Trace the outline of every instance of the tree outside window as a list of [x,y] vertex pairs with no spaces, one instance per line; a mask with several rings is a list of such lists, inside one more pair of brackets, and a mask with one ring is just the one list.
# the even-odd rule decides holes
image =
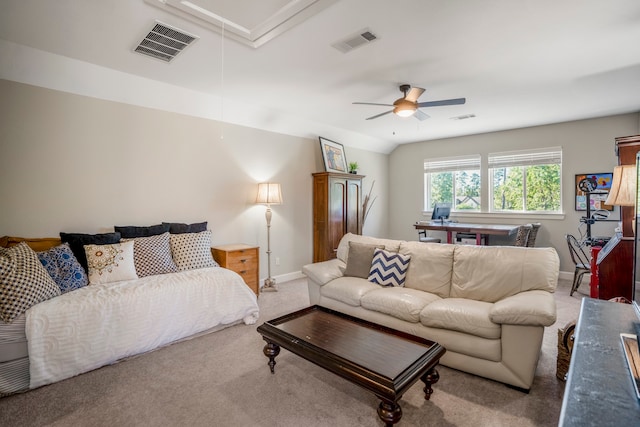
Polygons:
[[561,162],[562,154],[561,149],[540,150],[489,154],[489,169],[492,183],[491,192],[491,211],[556,213],[561,211]]
[[453,158],[431,159],[425,161],[425,210],[432,210],[435,204],[439,202],[451,203],[452,210],[479,211],[481,207],[480,193],[481,189],[480,164],[480,155]]

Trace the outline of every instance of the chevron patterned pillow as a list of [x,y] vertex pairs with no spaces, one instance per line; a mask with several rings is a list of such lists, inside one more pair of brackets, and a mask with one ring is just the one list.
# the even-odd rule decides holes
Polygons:
[[403,287],[411,256],[388,251],[376,247],[368,279],[368,281],[384,286]]

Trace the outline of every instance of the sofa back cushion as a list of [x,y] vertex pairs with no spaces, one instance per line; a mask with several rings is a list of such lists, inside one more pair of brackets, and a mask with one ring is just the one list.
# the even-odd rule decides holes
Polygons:
[[477,246],[455,245],[451,292],[450,296],[456,298],[465,298],[492,303],[524,291],[533,290],[555,291],[559,272],[559,258],[554,248],[536,248],[505,246]]
[[358,235],[351,233],[347,233],[342,238],[337,249],[337,258],[347,264],[349,249],[349,242],[351,241],[378,246],[383,245],[385,250],[393,252],[398,252],[401,241]]
[[453,261],[454,245],[430,243],[426,243],[414,241],[401,242],[399,253],[411,256],[411,261],[407,273],[405,281],[405,287],[432,293],[446,299],[450,295]]

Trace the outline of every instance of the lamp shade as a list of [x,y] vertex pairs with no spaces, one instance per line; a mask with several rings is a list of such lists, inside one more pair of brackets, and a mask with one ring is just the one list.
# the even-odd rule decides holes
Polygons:
[[276,183],[259,183],[258,186],[258,191],[256,200],[256,204],[277,205],[283,203],[280,184]]
[[606,205],[629,206],[635,206],[636,196],[636,165],[622,165],[614,168],[611,190],[605,203]]

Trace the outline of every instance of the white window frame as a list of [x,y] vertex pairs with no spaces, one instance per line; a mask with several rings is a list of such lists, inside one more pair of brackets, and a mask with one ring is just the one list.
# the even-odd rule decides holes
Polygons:
[[[452,172],[467,170],[477,170],[481,178],[480,187],[482,195],[482,163],[480,154],[462,156],[424,159],[424,205],[423,207],[425,212],[431,212],[431,173]],[[452,203],[452,212],[482,212],[482,206],[477,210],[469,210],[459,211],[455,209],[455,189],[456,185],[454,176],[453,188],[454,194],[454,203]]]
[[[562,147],[549,147],[545,148],[493,153],[489,153],[487,165],[488,169],[488,190],[489,196],[487,201],[489,212],[494,213],[514,213],[527,214],[554,215],[562,213],[563,205],[563,195],[562,153]],[[524,210],[499,210],[494,208],[494,169],[509,167],[520,167],[547,165],[558,164],[560,169],[559,173],[560,177],[560,199],[559,210],[555,211],[536,211],[526,210],[526,196],[527,192],[526,173],[524,170],[523,183],[523,204]]]

